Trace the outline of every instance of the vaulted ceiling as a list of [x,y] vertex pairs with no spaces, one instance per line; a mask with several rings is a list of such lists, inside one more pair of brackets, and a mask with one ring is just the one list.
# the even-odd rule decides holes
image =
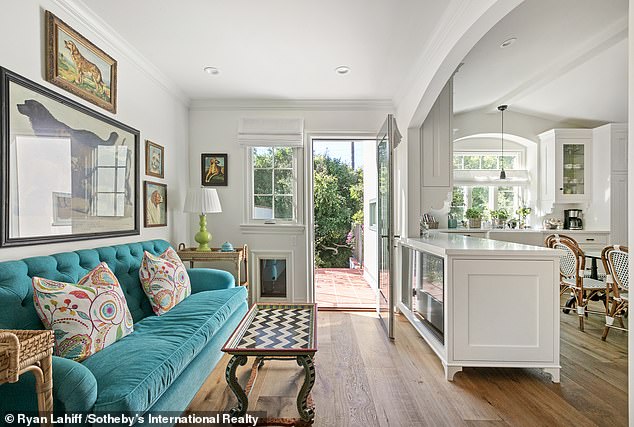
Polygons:
[[[608,122],[627,121],[627,16],[628,0],[527,0],[511,12],[487,33],[463,60],[464,64],[455,76],[454,93],[454,106],[457,113],[484,108],[493,111],[498,104],[509,104],[509,109],[556,120]],[[502,42],[511,38],[518,39],[511,45],[501,49]]]

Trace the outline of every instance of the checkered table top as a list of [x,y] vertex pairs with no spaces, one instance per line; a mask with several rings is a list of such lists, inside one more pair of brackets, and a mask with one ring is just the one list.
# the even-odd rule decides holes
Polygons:
[[296,354],[316,352],[315,319],[315,304],[257,304],[252,307],[236,330],[227,342],[223,350],[231,354],[284,354],[291,353]]

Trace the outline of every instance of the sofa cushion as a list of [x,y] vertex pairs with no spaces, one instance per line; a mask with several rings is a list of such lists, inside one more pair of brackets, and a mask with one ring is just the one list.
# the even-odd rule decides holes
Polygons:
[[246,300],[247,294],[245,287],[237,287],[229,289],[200,292],[192,295],[160,317],[150,316],[135,324],[135,332],[81,362],[92,371],[98,383],[98,396],[93,410],[97,412],[105,411],[131,413],[142,413],[151,407],[170,386],[177,377],[200,352],[231,316]]
[[191,286],[189,277],[186,268],[179,257],[175,250],[170,247],[158,257],[145,251],[139,272],[139,276],[142,287],[149,300],[155,314],[161,315],[167,312],[191,294]]
[[97,352],[133,331],[132,317],[126,303],[125,297],[116,277],[103,261],[75,284],[33,277],[34,299],[35,307],[45,327],[55,332],[55,355],[79,361]]

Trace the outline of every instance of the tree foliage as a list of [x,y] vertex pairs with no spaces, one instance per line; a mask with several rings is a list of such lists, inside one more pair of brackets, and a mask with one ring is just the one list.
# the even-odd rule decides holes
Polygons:
[[353,222],[362,221],[363,215],[363,178],[362,169],[354,170],[339,159],[333,158],[327,155],[319,155],[314,158],[314,204],[315,226],[315,262],[317,267],[346,268],[352,252],[351,244],[346,242]]

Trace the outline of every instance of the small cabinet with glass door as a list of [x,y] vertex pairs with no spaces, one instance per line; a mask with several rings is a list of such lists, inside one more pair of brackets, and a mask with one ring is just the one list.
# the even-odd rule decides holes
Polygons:
[[590,197],[591,183],[590,179],[591,167],[590,157],[591,151],[592,129],[554,129],[539,135],[540,139],[541,190],[542,200],[550,200],[555,203],[573,203],[589,201]]

